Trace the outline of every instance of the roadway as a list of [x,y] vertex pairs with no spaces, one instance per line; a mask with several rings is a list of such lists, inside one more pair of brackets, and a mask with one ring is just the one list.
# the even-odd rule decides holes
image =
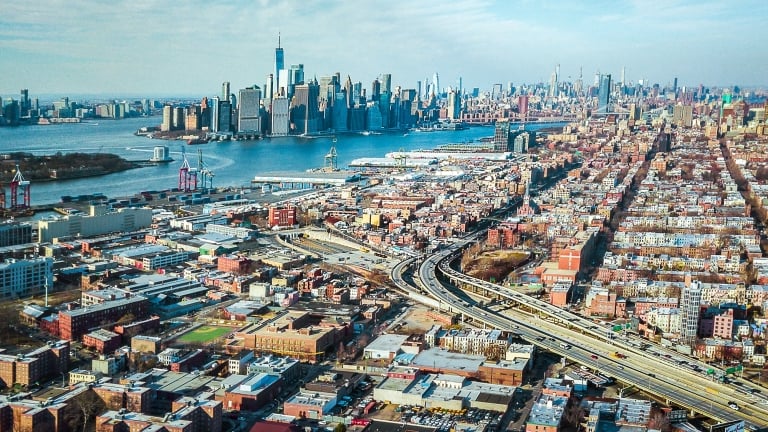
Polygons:
[[[768,403],[762,395],[750,393],[750,385],[742,382],[742,388],[735,389],[714,381],[673,361],[674,357],[662,357],[663,348],[645,352],[641,343],[631,339],[624,340],[613,338],[611,329],[531,297],[495,284],[477,280],[450,269],[449,264],[462,248],[472,243],[481,233],[475,233],[455,243],[449,248],[423,260],[418,268],[419,287],[407,283],[402,276],[403,270],[419,262],[416,258],[403,261],[393,269],[392,279],[400,288],[410,292],[422,291],[436,301],[439,309],[461,314],[483,325],[515,333],[524,340],[541,348],[554,352],[582,365],[663,398],[668,402],[721,421],[744,420],[748,428],[755,430],[768,424]],[[528,308],[529,312],[508,309],[499,313],[487,308],[477,306],[476,302],[461,297],[439,281],[437,270],[452,279],[496,294]],[[611,354],[618,351],[628,357],[622,359],[615,359]],[[728,405],[733,401],[740,406],[739,412]]]

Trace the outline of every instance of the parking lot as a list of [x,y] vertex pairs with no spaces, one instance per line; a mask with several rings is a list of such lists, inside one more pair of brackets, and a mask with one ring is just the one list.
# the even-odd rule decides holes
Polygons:
[[395,406],[392,420],[436,428],[436,430],[446,432],[453,429],[458,424],[469,424],[473,425],[488,424],[491,431],[499,427],[503,417],[503,413],[481,409],[473,408],[458,410],[450,410],[437,407],[427,408],[416,406],[403,405],[399,406]]

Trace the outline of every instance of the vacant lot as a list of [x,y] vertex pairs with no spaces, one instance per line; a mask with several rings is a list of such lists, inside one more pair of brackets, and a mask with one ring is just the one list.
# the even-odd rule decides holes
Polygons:
[[176,341],[183,343],[204,343],[211,342],[227,334],[232,331],[232,328],[227,327],[209,326],[205,325],[198,328],[179,337]]
[[509,250],[495,250],[491,251],[481,252],[474,257],[468,260],[466,256],[462,259],[465,273],[471,276],[488,281],[503,281],[507,276],[511,272],[525,262],[529,257],[529,253],[525,252]]

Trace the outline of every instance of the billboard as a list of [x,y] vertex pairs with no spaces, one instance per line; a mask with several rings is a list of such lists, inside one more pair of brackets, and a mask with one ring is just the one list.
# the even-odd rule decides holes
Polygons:
[[716,424],[710,427],[710,432],[745,432],[745,423],[742,419],[738,421],[733,421]]

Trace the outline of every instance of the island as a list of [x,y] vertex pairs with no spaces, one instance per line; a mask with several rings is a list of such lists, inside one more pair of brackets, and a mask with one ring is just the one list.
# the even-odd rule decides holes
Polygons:
[[103,153],[65,153],[59,152],[53,155],[35,155],[24,152],[0,153],[0,182],[7,184],[12,180],[16,172],[17,166],[26,180],[35,182],[44,181],[66,180],[104,175],[123,171],[143,166],[142,162],[129,161],[115,154]]

